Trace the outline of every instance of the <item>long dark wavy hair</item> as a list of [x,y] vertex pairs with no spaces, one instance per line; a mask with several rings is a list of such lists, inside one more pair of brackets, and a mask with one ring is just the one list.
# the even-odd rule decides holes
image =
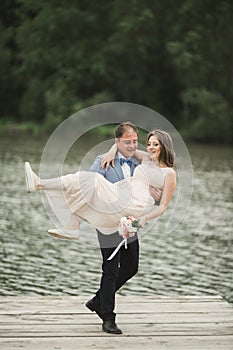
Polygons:
[[167,132],[160,130],[154,130],[150,132],[149,133],[147,137],[147,144],[152,135],[153,136],[156,136],[160,144],[161,150],[158,160],[158,161],[163,163],[167,165],[167,167],[174,167],[175,159],[175,154],[173,148],[173,142],[170,136]]

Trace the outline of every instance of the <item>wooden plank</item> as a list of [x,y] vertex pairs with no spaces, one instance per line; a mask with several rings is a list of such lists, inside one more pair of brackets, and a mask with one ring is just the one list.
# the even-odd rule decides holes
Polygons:
[[[204,325],[199,323],[179,324],[158,324],[152,323],[150,324],[146,323],[136,324],[137,328],[134,323],[124,323],[122,325],[124,329],[124,336],[145,336],[180,335],[184,336],[199,335],[199,336],[203,335],[207,336],[214,335],[232,335],[232,326],[223,324],[213,323],[205,323]],[[41,324],[15,324],[13,328],[12,325],[1,325],[0,332],[0,338],[25,337],[73,337],[74,335],[83,337],[96,336],[104,336],[104,333],[99,334],[101,329],[101,324],[90,324],[89,326],[81,324],[45,324],[39,323]]]
[[[139,301],[144,302],[151,302],[151,300],[158,303],[165,302],[177,302],[181,301],[184,302],[195,301],[200,302],[205,301],[224,301],[223,297],[216,295],[208,295],[210,296],[202,295],[198,296],[194,295],[173,295],[169,296],[157,295],[144,295],[140,296],[136,295],[126,295],[128,296],[117,295],[115,300],[122,302],[122,300],[127,300],[127,302],[134,303]],[[62,300],[65,302],[70,303],[70,300],[79,301],[83,303],[88,300],[92,297],[92,295],[72,296],[55,296],[49,295],[51,296],[29,295],[19,295],[15,296],[0,296],[0,304],[2,303],[15,301],[26,302],[26,303],[30,300],[39,302],[47,300],[53,303],[57,300]]]
[[181,350],[185,349],[192,350],[232,350],[233,336],[229,336],[228,338],[220,336],[196,336],[198,337],[188,336],[183,337],[175,336],[167,337],[169,336],[147,337],[143,336],[133,337],[126,337],[122,335],[115,336],[113,335],[109,335],[105,333],[105,337],[78,337],[74,336],[69,338],[60,337],[42,338],[43,337],[32,338],[3,339],[1,342],[1,350],[38,350],[47,349],[51,350],[55,349],[74,350],[87,350],[91,349],[100,350],[110,349],[139,350],[151,349],[162,350]]
[[[156,305],[152,304],[122,305],[116,305],[116,312],[119,314],[125,314],[130,313],[134,314],[145,313],[169,313],[173,312],[178,313],[191,313],[189,312],[202,313],[210,311],[210,306],[207,304],[195,304],[191,303],[187,304],[171,304]],[[58,304],[57,306],[53,306],[33,305],[31,308],[29,305],[25,306],[21,305],[13,308],[7,307],[1,309],[0,313],[1,315],[8,314],[47,314],[65,314],[80,313],[78,314],[86,313],[85,306],[81,308],[77,305],[72,305],[64,307]],[[212,303],[211,308],[212,312],[221,313],[225,311],[231,311],[230,306]]]
[[[86,313],[86,308],[83,300],[73,298],[69,300],[65,298],[48,299],[46,298],[38,300],[34,297],[26,299],[13,299],[0,304],[0,314],[14,313],[18,314],[35,313],[45,314],[58,312],[59,313],[73,313],[74,311],[82,313]],[[135,313],[146,312],[150,313],[159,312],[189,312],[193,310],[196,312],[204,312],[204,310],[209,310],[210,306],[212,311],[221,312],[224,310],[232,310],[232,307],[227,302],[218,300],[210,303],[206,301],[196,302],[191,301],[183,303],[182,301],[165,303],[154,303],[152,298],[150,302],[143,302],[139,301],[132,303],[123,298],[122,300],[117,300],[116,307],[116,313]]]
[[[174,324],[185,323],[209,323],[214,322],[223,323],[229,323],[233,324],[233,317],[232,313],[222,315],[214,313],[206,314],[192,314],[194,313],[186,314],[188,313],[183,314],[179,313],[180,314],[148,314],[132,315],[124,314],[126,315],[117,315],[117,322],[122,324],[125,323],[133,322],[134,324],[149,323],[155,322],[156,324],[163,323],[170,323]],[[23,324],[34,323],[42,322],[46,324],[51,324],[52,321],[55,324],[77,324],[77,320],[80,319],[79,324],[98,324],[102,321],[94,314],[88,314],[80,315],[79,314],[73,315],[27,315],[12,317],[14,316],[7,316],[4,318],[0,318],[0,326],[3,324],[15,324],[19,322]]]
[[[219,322],[232,323],[233,325],[233,313],[229,311],[223,313],[209,312],[197,313],[193,312],[187,313],[164,313],[148,314],[144,313],[136,314],[121,314],[117,315],[117,321],[121,323],[125,323],[134,322],[134,324],[147,322],[148,323],[155,322],[156,324],[161,323],[190,323],[194,322],[203,323],[209,323],[217,321]],[[5,315],[0,315],[0,325],[9,323],[10,324],[23,323],[21,324],[34,323],[42,322],[45,324],[54,324],[58,323],[69,324],[77,324],[78,319],[80,324],[100,323],[101,321],[95,313],[90,312],[87,314],[81,314],[77,313],[69,314],[39,314]]]

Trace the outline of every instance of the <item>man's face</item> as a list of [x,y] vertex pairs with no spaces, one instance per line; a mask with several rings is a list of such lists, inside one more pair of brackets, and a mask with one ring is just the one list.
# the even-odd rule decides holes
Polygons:
[[116,138],[115,140],[118,150],[124,157],[129,158],[133,156],[138,146],[138,137],[134,130],[131,128],[130,128],[126,131],[125,131],[121,138]]

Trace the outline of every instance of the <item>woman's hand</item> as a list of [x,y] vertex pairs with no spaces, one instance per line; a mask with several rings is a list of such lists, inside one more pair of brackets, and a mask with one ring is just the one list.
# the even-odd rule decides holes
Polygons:
[[147,221],[148,221],[146,216],[142,216],[139,220],[140,226],[142,228],[144,228],[145,224],[146,226]]
[[115,143],[110,149],[110,150],[101,156],[101,164],[102,170],[105,166],[107,171],[108,169],[110,164],[111,165],[114,167],[114,159],[117,151],[117,147]]
[[113,158],[110,154],[109,156],[109,152],[106,153],[101,156],[101,164],[102,170],[105,166],[107,171],[108,169],[111,164],[114,168],[114,161],[115,155]]
[[153,198],[155,202],[159,203],[161,198],[162,193],[162,189],[161,188],[157,188],[151,185],[149,187],[149,192],[152,197]]

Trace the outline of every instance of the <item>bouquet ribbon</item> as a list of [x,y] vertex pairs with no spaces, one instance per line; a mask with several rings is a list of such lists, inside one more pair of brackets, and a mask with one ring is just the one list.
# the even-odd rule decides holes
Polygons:
[[113,252],[109,257],[107,260],[110,261],[108,260],[112,260],[112,259],[116,254],[124,243],[125,245],[126,250],[127,248],[127,238],[124,238],[118,245]]

